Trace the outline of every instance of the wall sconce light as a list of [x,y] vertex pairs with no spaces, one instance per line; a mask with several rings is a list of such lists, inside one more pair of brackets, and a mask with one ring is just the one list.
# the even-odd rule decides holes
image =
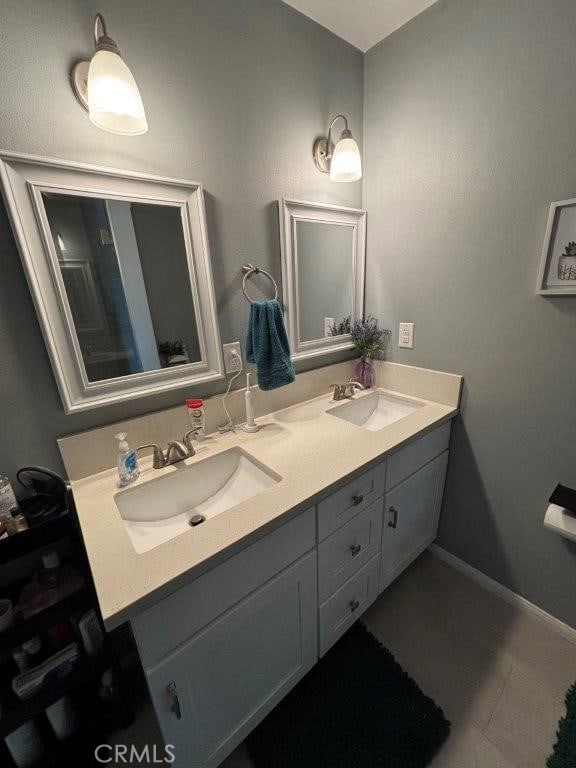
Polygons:
[[[350,182],[359,180],[362,176],[362,166],[360,152],[357,144],[348,128],[348,123],[345,115],[337,115],[331,122],[328,133],[328,137],[316,140],[313,151],[315,165],[321,172],[330,174],[330,180],[334,182]],[[341,134],[340,140],[334,145],[331,136],[334,125],[338,119],[344,119],[345,127]]]
[[74,67],[71,73],[71,79],[74,92],[81,105],[88,111],[91,122],[100,128],[113,133],[127,135],[137,135],[145,133],[148,129],[144,106],[135,80],[130,70],[121,57],[117,44],[108,36],[103,16],[97,13],[94,22],[94,35],[96,52],[90,61],[80,61]]

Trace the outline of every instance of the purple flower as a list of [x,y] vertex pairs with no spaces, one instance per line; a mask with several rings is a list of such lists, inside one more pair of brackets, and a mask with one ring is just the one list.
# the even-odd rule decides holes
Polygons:
[[339,323],[335,323],[330,329],[330,335],[334,336],[346,334],[351,334],[353,344],[363,358],[372,358],[380,353],[385,352],[388,346],[392,330],[379,328],[378,321],[372,314],[364,318],[359,318],[352,320],[350,316],[344,318]]

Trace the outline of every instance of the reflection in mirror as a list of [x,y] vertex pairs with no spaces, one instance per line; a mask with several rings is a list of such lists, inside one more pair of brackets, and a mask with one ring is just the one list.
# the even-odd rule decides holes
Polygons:
[[308,358],[353,348],[350,332],[350,318],[363,318],[364,299],[366,212],[362,210],[325,204],[284,199],[280,203],[280,228],[282,260],[283,294],[292,359]]
[[201,357],[196,318],[180,209],[176,206],[46,192],[41,193],[74,326],[88,381],[93,382],[199,361]]
[[333,335],[330,328],[353,313],[354,291],[353,269],[354,253],[354,228],[351,226],[321,222],[297,221],[295,234],[298,271],[298,309],[300,342],[310,341]]

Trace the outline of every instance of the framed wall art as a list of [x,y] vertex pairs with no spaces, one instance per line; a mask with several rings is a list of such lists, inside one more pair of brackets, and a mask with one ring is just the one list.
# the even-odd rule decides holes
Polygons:
[[538,278],[537,293],[551,296],[576,295],[576,198],[551,203]]

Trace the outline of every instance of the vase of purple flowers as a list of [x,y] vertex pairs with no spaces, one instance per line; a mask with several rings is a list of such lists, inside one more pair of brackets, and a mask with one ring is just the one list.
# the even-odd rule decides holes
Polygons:
[[375,371],[371,360],[379,356],[387,350],[391,333],[391,329],[383,329],[379,327],[378,321],[374,316],[370,315],[365,318],[352,320],[349,316],[333,326],[330,330],[331,335],[335,336],[349,333],[352,339],[352,343],[359,353],[361,358],[355,368],[355,378],[366,388],[374,387]]
[[361,358],[355,368],[355,375],[360,383],[366,388],[374,387],[375,371],[371,360],[378,357],[387,350],[391,333],[390,329],[380,329],[378,321],[374,316],[370,315],[365,318],[355,320],[351,323],[350,332],[354,346],[358,351]]
[[356,365],[354,371],[354,376],[357,381],[363,385],[365,389],[373,388],[375,381],[375,372],[374,367],[369,358],[361,358],[359,362]]

